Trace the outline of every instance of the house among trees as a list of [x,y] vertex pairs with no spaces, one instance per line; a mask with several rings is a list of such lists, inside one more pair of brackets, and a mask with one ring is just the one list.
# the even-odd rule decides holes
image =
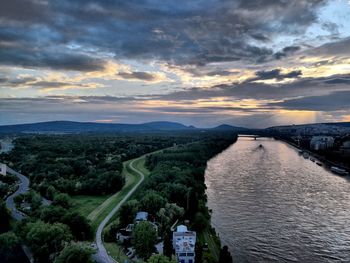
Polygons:
[[194,231],[188,231],[187,227],[183,225],[179,225],[176,232],[173,232],[173,247],[175,251],[176,256],[179,263],[194,263],[195,261],[195,250],[196,236],[196,232]]
[[142,221],[147,221],[148,219],[148,213],[146,212],[141,211],[142,212],[138,212],[136,215],[135,219],[135,223],[138,223]]

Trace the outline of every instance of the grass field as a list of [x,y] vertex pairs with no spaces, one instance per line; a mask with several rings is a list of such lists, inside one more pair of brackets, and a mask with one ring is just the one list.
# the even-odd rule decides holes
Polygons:
[[[130,168],[127,168],[132,159],[123,163],[124,167],[123,172],[124,177],[125,175],[126,181],[124,187],[118,192],[112,195],[100,196],[95,196],[83,195],[73,196],[74,206],[73,208],[91,221],[94,232],[100,223],[108,214],[123,198],[132,188],[140,179],[138,175],[133,172]],[[135,161],[135,168],[137,163],[138,167],[141,167],[144,163],[145,159],[142,159]],[[144,167],[143,170],[145,173],[149,173]]]
[[110,195],[106,196],[91,196],[83,195],[80,195],[76,196],[72,196],[72,198],[74,202],[74,206],[73,208],[86,218],[89,214],[99,206],[108,198],[110,197]]
[[127,262],[131,261],[129,259],[122,250],[122,248],[115,243],[109,243],[105,242],[104,244],[106,249],[110,256],[118,262]]

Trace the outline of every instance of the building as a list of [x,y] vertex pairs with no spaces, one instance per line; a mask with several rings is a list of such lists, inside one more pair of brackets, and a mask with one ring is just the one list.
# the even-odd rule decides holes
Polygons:
[[310,142],[310,148],[314,150],[324,150],[330,148],[332,148],[334,145],[334,138],[330,136],[313,136]]
[[350,140],[347,140],[346,142],[345,140],[340,148],[341,152],[344,154],[350,154]]
[[0,164],[0,174],[6,176],[6,164]]
[[196,236],[196,232],[192,231],[188,231],[187,227],[183,225],[178,225],[177,228],[176,232],[173,232],[173,247],[175,251],[176,256],[179,263],[194,263],[195,261],[195,250]]
[[138,223],[142,221],[147,221],[148,219],[148,213],[146,212],[141,212],[143,211],[137,213],[135,218],[135,222]]

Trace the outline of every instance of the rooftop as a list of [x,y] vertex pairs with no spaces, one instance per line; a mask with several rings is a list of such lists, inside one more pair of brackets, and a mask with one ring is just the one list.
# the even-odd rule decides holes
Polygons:
[[195,250],[196,236],[196,232],[192,231],[188,231],[186,226],[181,225],[177,227],[177,232],[173,232],[173,245],[176,252],[176,253],[187,252],[194,252]]

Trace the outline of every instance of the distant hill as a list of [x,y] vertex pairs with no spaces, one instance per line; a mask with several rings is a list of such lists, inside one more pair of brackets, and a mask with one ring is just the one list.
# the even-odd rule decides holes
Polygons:
[[51,122],[46,122],[27,124],[10,125],[0,126],[0,133],[72,133],[95,132],[139,132],[160,131],[183,130],[189,130],[194,128],[192,128],[179,123],[173,122],[152,122],[140,124],[95,123],[89,122],[58,121],[49,121]]
[[294,127],[298,128],[303,127],[314,127],[312,126],[319,127],[320,125],[331,126],[335,126],[339,127],[350,128],[350,122],[332,122],[328,123],[313,123],[305,124],[291,125],[287,125],[275,126],[267,128],[268,129],[285,128],[289,128]]
[[49,122],[44,122],[27,124],[9,125],[0,126],[0,133],[87,133],[100,132],[98,133],[118,132],[122,133],[129,132],[148,132],[171,131],[190,131],[194,130],[229,131],[241,131],[246,129],[244,128],[224,124],[213,128],[200,129],[193,126],[186,126],[180,123],[163,121],[143,123],[144,124],[131,124],[109,123],[78,122],[70,121],[51,121]]
[[340,122],[336,123],[323,123],[326,125],[336,126],[345,127],[349,128],[350,126],[350,122]]
[[225,124],[221,124],[223,125],[220,125],[211,129],[211,130],[222,131],[240,131],[247,130],[247,128],[239,127]]

